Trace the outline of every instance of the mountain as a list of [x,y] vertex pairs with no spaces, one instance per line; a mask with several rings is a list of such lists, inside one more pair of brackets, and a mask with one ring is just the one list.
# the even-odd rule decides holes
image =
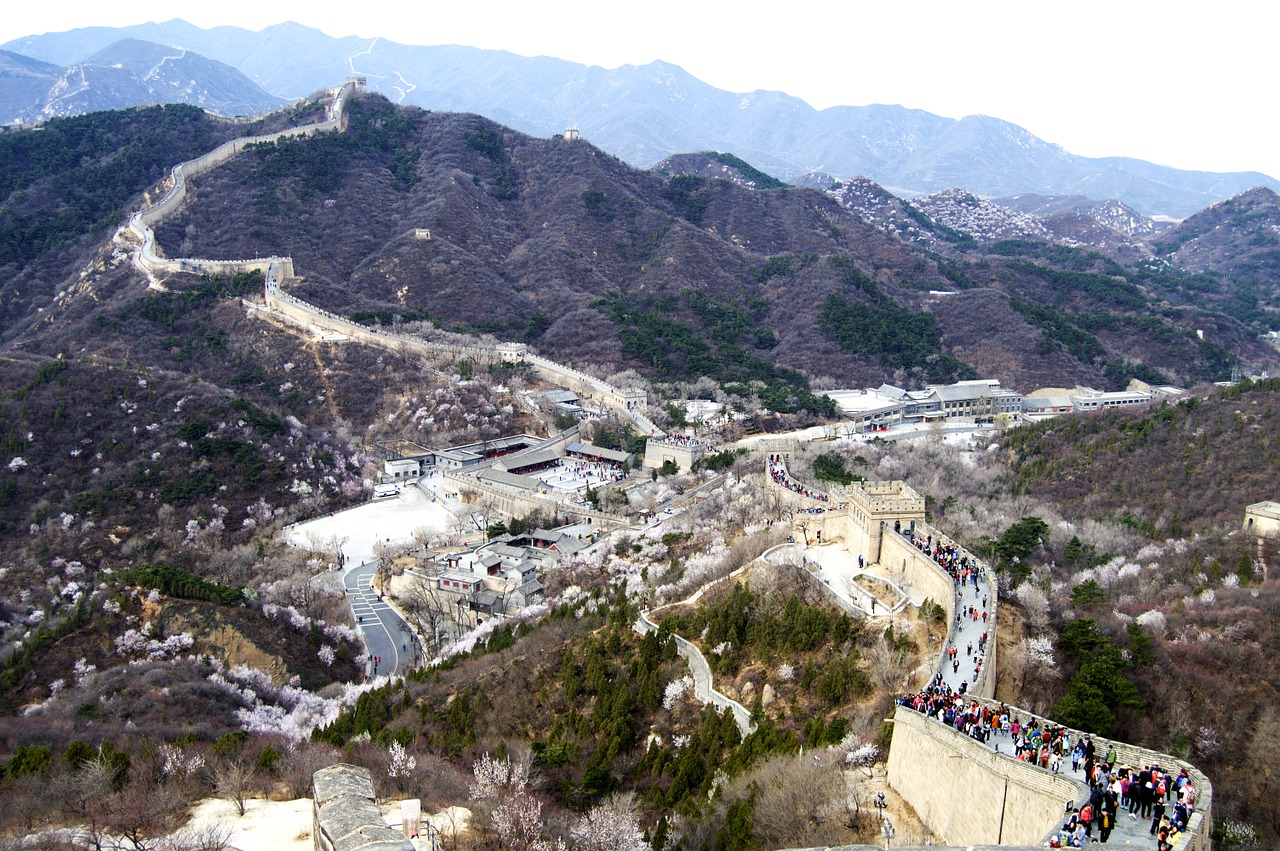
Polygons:
[[1157,243],[1157,248],[1170,262],[1194,272],[1216,271],[1238,278],[1246,278],[1258,285],[1274,289],[1280,269],[1280,198],[1270,189],[1257,188],[1207,208],[1163,234]]
[[634,165],[647,168],[674,154],[709,150],[730,151],[786,182],[817,170],[845,178],[863,175],[899,194],[910,196],[961,187],[986,198],[1030,193],[1115,198],[1146,215],[1182,217],[1255,186],[1280,189],[1277,180],[1255,172],[1222,174],[1176,170],[1129,158],[1080,158],[1007,122],[979,115],[955,120],[897,106],[840,106],[816,111],[801,100],[779,92],[730,93],[706,85],[676,66],[661,62],[609,70],[542,57],[530,58],[460,46],[407,46],[383,39],[331,38],[316,30],[288,22],[256,32],[225,27],[205,31],[178,20],[120,28],[90,28],[16,39],[2,47],[43,61],[65,64],[126,36],[183,47],[236,67],[267,90],[286,97],[303,97],[354,71],[367,77],[371,88],[397,102],[442,111],[475,112],[534,136],[548,136],[576,123],[586,138]]
[[[723,625],[749,623],[753,635],[817,635],[802,657],[738,640],[717,650],[717,675],[742,701],[765,690],[745,675],[787,667],[758,733],[740,742],[734,725],[685,699],[663,716],[664,684],[686,670],[658,631],[641,640],[627,596],[595,592],[621,575],[600,566],[622,557],[652,588],[704,582],[709,563],[727,571],[787,535],[786,520],[743,545],[731,534],[780,509],[760,472],[699,493],[701,512],[660,540],[628,534],[548,578],[558,586],[592,587],[536,629],[501,624],[469,658],[365,692],[357,706],[310,739],[311,706],[359,675],[351,640],[325,659],[335,623],[352,626],[339,593],[322,593],[325,559],[282,541],[282,527],[354,504],[384,467],[361,447],[404,437],[443,446],[536,428],[525,392],[541,389],[513,363],[480,370],[468,361],[299,332],[260,308],[261,276],[177,276],[151,287],[112,232],[165,181],[171,166],[235,137],[314,120],[326,105],[312,100],[245,126],[182,104],[93,113],[0,134],[0,479],[0,605],[6,656],[0,663],[0,739],[19,744],[6,758],[0,828],[19,834],[81,816],[63,804],[67,767],[130,747],[129,797],[112,797],[109,814],[144,812],[139,795],[169,801],[150,742],[166,741],[165,762],[205,753],[261,766],[264,786],[305,791],[314,767],[344,757],[384,763],[381,743],[405,730],[440,803],[469,799],[452,762],[498,747],[514,728],[537,755],[550,794],[569,805],[635,784],[646,807],[703,799],[734,756],[848,740],[852,723],[874,732],[893,692],[929,650],[925,623],[891,634],[800,603],[809,586],[788,575],[703,596],[700,611],[676,612],[667,627],[716,648]],[[748,162],[697,153],[642,172],[586,141],[528,136],[474,115],[418,111],[370,94],[352,99],[345,131],[255,147],[190,183],[183,212],[157,228],[158,248],[174,257],[291,253],[300,277],[286,287],[308,300],[369,323],[497,334],[603,374],[632,368],[651,379],[651,394],[700,393],[749,409],[812,411],[810,384],[912,382],[972,371],[1013,385],[1221,377],[1236,361],[1274,365],[1280,360],[1233,311],[1240,275],[1275,228],[1275,195],[1253,190],[1189,218],[1136,263],[1056,234],[1052,222],[1084,214],[1060,205],[1035,218],[957,191],[907,200],[864,178],[818,189],[760,189]],[[1274,700],[1272,587],[1258,580],[1239,534],[1162,542],[1161,537],[1239,526],[1238,507],[1275,481],[1274,400],[1239,387],[1234,398],[1056,421],[975,454],[930,440],[902,450],[880,441],[793,453],[808,468],[843,456],[871,476],[894,475],[929,495],[939,527],[991,542],[1020,514],[1049,517],[1018,617],[1062,648],[1092,607],[1127,642],[1150,707],[1126,715],[1150,748],[1182,736],[1187,712],[1207,724],[1191,746],[1228,764],[1214,812],[1255,814],[1267,751],[1252,746]],[[1021,686],[1051,706],[1075,678],[1068,670]],[[1029,673],[1015,632],[1000,648],[1006,670]],[[295,748],[257,724],[268,718],[300,728]],[[1060,515],[1044,494],[1114,517]],[[813,789],[810,783],[765,779],[754,788]],[[1193,250],[1202,272],[1178,268],[1178,251]],[[760,847],[818,847],[811,835]],[[379,745],[333,752],[359,733]],[[1097,237],[1134,239],[1091,219]],[[1016,453],[1014,475],[988,464]],[[1166,674],[1182,665],[1194,691]],[[1110,596],[1086,603],[1083,585]]]
[[652,167],[651,171],[670,176],[691,176],[728,181],[745,189],[784,189],[788,185],[763,172],[731,153],[715,152],[694,153],[670,156]]
[[63,71],[60,67],[7,51],[0,51],[0,122],[7,116],[22,115],[37,107]]
[[1043,218],[1074,214],[1084,215],[1114,230],[1135,237],[1149,238],[1172,223],[1165,221],[1155,220],[1114,199],[1099,202],[1081,195],[1069,196],[1048,196],[1030,194],[994,199],[996,203],[1015,211],[1034,215]]
[[[1135,239],[1080,216],[1073,239],[1057,235],[1047,222],[956,191],[906,202],[867,180],[852,182],[830,193],[791,188],[759,190],[732,178],[746,171],[705,153],[668,161],[670,173],[637,171],[586,142],[530,137],[471,116],[400,108],[372,95],[353,104],[353,132],[246,156],[198,181],[196,199],[156,233],[171,256],[241,257],[288,252],[302,275],[296,294],[338,313],[429,318],[442,327],[526,341],[555,358],[609,370],[630,366],[661,380],[782,381],[786,369],[855,386],[953,379],[967,370],[1017,386],[1123,385],[1129,376],[1187,383],[1224,377],[1234,357],[1270,370],[1280,360],[1251,330],[1228,310],[1229,281],[1213,298]],[[851,323],[875,345],[854,344],[835,330]],[[804,409],[800,391],[770,407]],[[431,241],[412,239],[414,228],[431,228]],[[955,292],[939,302],[934,291]]]
[[8,124],[155,103],[182,103],[198,106],[221,115],[256,115],[282,107],[287,101],[266,92],[234,68],[182,49],[129,38],[114,42],[86,59],[62,68],[10,53],[0,54],[0,107],[0,120]]

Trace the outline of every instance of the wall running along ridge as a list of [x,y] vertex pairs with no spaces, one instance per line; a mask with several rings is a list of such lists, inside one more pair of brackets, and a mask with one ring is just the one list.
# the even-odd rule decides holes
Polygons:
[[[131,215],[128,227],[140,243],[135,252],[135,264],[150,278],[181,273],[224,275],[254,271],[263,272],[265,280],[264,303],[281,317],[305,329],[318,329],[382,348],[474,358],[482,365],[502,359],[497,347],[451,343],[437,343],[363,326],[282,292],[280,284],[296,276],[292,258],[277,256],[238,260],[221,260],[201,258],[164,258],[158,253],[153,227],[178,210],[187,196],[187,181],[231,161],[253,144],[270,143],[285,137],[303,137],[345,130],[345,104],[355,93],[365,91],[362,79],[350,78],[336,91],[327,120],[270,134],[234,139],[198,158],[174,166],[169,190],[158,202]],[[640,411],[627,406],[623,393],[602,380],[532,353],[523,353],[518,359],[526,362],[547,380],[564,385],[617,411],[646,436],[661,435],[662,431]]]

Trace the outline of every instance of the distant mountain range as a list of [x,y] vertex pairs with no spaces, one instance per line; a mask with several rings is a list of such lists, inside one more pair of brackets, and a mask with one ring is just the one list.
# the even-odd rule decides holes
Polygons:
[[[1116,199],[1144,216],[1184,217],[1259,185],[1280,191],[1280,181],[1256,172],[1214,173],[1178,170],[1128,158],[1079,158],[1007,122],[977,115],[955,120],[897,106],[841,106],[817,111],[799,99],[779,92],[729,93],[704,84],[676,66],[661,62],[609,70],[553,59],[455,46],[406,46],[382,39],[334,38],[298,24],[286,23],[255,32],[232,27],[201,29],[179,20],[119,28],[89,28],[17,39],[2,46],[5,50],[61,68],[108,64],[85,59],[127,38],[174,46],[234,67],[267,92],[290,100],[333,85],[353,72],[368,77],[369,87],[396,102],[442,111],[475,112],[534,136],[549,136],[575,124],[592,143],[644,169],[674,154],[707,150],[732,152],[771,175],[793,183],[814,172],[842,179],[864,176],[906,198],[959,187],[986,198],[1026,195],[1079,196],[1096,201]],[[163,98],[181,85],[152,83],[143,91],[90,78],[89,108],[121,107]],[[0,72],[0,104],[6,104],[38,87],[31,78],[44,68],[13,59]],[[181,77],[212,93],[224,90],[190,60]],[[79,79],[68,71],[68,88]]]
[[235,68],[187,50],[126,37],[111,43],[87,58],[65,66],[38,60],[14,52],[0,51],[0,122],[23,122],[154,103],[184,103],[201,107],[222,115],[256,115],[283,107],[289,100],[269,94]]

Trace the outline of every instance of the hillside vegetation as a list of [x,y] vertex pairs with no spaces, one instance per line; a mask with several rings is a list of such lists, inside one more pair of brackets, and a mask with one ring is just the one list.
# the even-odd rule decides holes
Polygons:
[[1056,419],[1010,432],[1001,442],[1013,455],[1012,466],[1020,490],[1050,501],[1079,516],[1107,517],[1124,522],[1156,537],[1181,537],[1213,526],[1239,524],[1243,505],[1276,497],[1275,471],[1280,463],[1280,379],[1244,383],[1211,395],[1137,414],[1114,412]]
[[[158,181],[148,147],[199,141],[206,119],[183,111],[85,118],[118,129],[71,160],[24,166],[9,181],[0,227],[39,227],[23,210],[50,207],[48,238],[14,255],[0,370],[0,756],[0,827],[14,835],[69,821],[148,839],[176,825],[186,801],[216,791],[301,796],[313,769],[342,759],[368,765],[384,785],[438,806],[464,802],[494,762],[537,769],[499,784],[534,812],[525,851],[601,805],[627,808],[659,849],[678,836],[686,851],[839,845],[876,838],[856,766],[875,760],[893,693],[927,672],[936,630],[913,614],[867,624],[833,610],[801,574],[757,565],[688,605],[675,604],[787,539],[791,511],[758,462],[726,450],[703,464],[728,473],[658,531],[620,532],[544,577],[553,608],[541,622],[488,624],[450,661],[396,684],[358,683],[361,650],[348,605],[331,572],[337,541],[292,548],[278,538],[286,524],[360,502],[382,469],[371,449],[385,438],[438,446],[548,429],[557,422],[529,405],[530,371],[302,336],[258,308],[261,276],[175,277],[152,289],[106,234]],[[820,387],[989,376],[1014,385],[1216,379],[1238,359],[1260,357],[1259,316],[1231,317],[1215,278],[1127,266],[1103,254],[1024,239],[987,243],[955,232],[926,251],[866,223],[815,190],[751,189],[691,173],[668,177],[636,171],[584,143],[528,138],[474,116],[424,113],[365,96],[354,101],[349,132],[258,147],[193,184],[186,210],[159,229],[160,246],[173,256],[293,255],[299,296],[367,323],[497,335],[658,392],[713,398],[815,421],[833,412]],[[902,479],[923,493],[932,522],[997,565],[1003,606],[998,696],[1096,731],[1194,759],[1219,785],[1218,812],[1280,837],[1280,811],[1268,785],[1278,732],[1277,593],[1266,559],[1238,530],[1242,505],[1275,496],[1277,384],[1271,380],[1144,412],[1060,418],[972,449],[941,441],[799,444],[790,458],[801,482]],[[672,646],[676,633],[702,648],[722,691],[754,711],[754,734],[697,703]],[[656,479],[611,500],[648,513],[710,481],[711,469]],[[501,795],[479,802],[475,843],[510,846]],[[54,193],[60,167],[82,179],[100,176],[110,195]],[[598,445],[643,447],[616,422],[584,425]],[[640,599],[665,606],[660,631],[642,638],[633,628]],[[459,532],[423,536],[425,543],[458,542]]]
[[[444,328],[529,342],[553,357],[608,371],[625,364],[668,380],[677,372],[626,342],[627,326],[593,304],[619,297],[640,310],[662,305],[662,319],[690,329],[704,323],[687,291],[749,315],[745,336],[761,361],[855,387],[889,381],[911,386],[976,373],[1019,387],[1083,383],[1113,388],[1136,376],[1183,382],[1223,378],[1238,355],[1253,362],[1276,358],[1247,328],[1210,304],[1163,307],[1145,272],[1096,255],[1025,241],[982,248],[970,241],[926,251],[867,224],[824,193],[798,189],[754,189],[696,175],[637,172],[585,142],[530,138],[472,116],[426,113],[369,96],[354,101],[350,133],[267,146],[199,180],[192,204],[158,231],[159,242],[173,255],[227,257],[288,252],[299,270],[298,295],[342,314],[427,317]],[[843,331],[820,315],[832,296],[842,301],[846,315],[870,314]],[[723,359],[706,375],[729,385],[743,380]],[[928,290],[949,291],[962,288],[944,301],[928,298]],[[1197,340],[1195,328],[1209,329],[1209,343]],[[417,228],[429,228],[431,240],[413,238]]]

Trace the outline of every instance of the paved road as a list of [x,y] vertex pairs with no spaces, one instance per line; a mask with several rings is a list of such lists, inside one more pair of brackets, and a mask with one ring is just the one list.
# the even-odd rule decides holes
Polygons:
[[370,655],[381,659],[379,664],[366,660],[365,671],[369,676],[390,675],[403,675],[414,663],[414,647],[412,634],[404,620],[372,589],[372,580],[377,563],[366,563],[348,570],[343,576],[343,585],[359,629],[363,636]]

